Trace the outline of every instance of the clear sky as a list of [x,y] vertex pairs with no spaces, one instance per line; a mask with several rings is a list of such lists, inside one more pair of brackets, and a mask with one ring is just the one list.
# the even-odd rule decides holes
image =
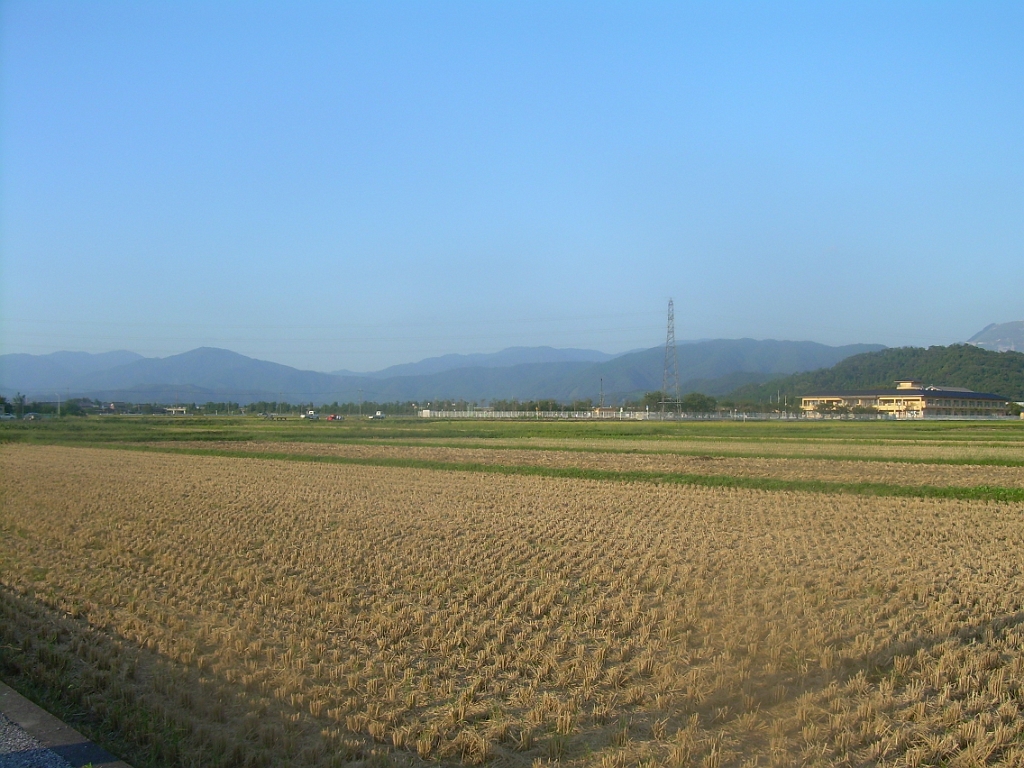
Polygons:
[[603,3],[499,2],[31,2],[0,4],[0,352],[129,349],[161,357],[207,344],[304,368],[368,370],[448,352],[488,352],[514,345],[576,346],[612,352],[664,343],[666,301],[675,298],[677,338],[758,338],[924,345],[963,341],[989,323],[1024,319],[1024,3],[1016,2]]

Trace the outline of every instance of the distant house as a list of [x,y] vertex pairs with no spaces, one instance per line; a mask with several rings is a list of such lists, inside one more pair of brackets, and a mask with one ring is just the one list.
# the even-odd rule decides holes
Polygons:
[[880,414],[904,418],[1004,416],[1009,415],[1009,399],[1000,395],[975,392],[968,389],[930,386],[925,387],[920,380],[898,380],[894,389],[810,393],[802,398],[801,409],[811,415],[858,408],[871,409]]

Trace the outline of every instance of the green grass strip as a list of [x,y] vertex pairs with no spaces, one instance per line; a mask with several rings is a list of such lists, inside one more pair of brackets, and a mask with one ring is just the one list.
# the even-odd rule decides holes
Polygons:
[[862,445],[897,444],[957,444],[966,442],[977,445],[1016,444],[1024,448],[1024,420],[972,422],[864,422],[785,420],[738,422],[687,421],[673,422],[641,421],[596,421],[572,422],[525,419],[506,422],[479,420],[436,420],[402,417],[380,421],[347,419],[343,422],[269,422],[251,417],[91,416],[40,422],[6,422],[0,425],[0,441],[51,442],[55,440],[134,442],[215,438],[243,440],[313,440],[330,435],[384,439],[505,438],[581,438],[614,441],[626,439],[675,440],[739,439],[757,442],[845,442]]
[[[1014,503],[1024,502],[1024,489],[995,486],[912,486],[865,482],[837,482],[817,480],[794,480],[718,475],[546,467],[526,465],[502,465],[395,458],[373,458],[303,455],[280,452],[261,452],[145,446],[118,446],[113,450],[121,450],[214,457],[288,461],[359,466],[369,466],[562,478],[620,482],[637,482],[778,491],[787,491],[874,496],[984,500]],[[94,447],[110,449],[109,444]]]
[[777,453],[723,449],[713,450],[683,449],[627,448],[584,446],[491,445],[475,443],[423,441],[362,438],[342,438],[333,440],[319,440],[301,441],[309,445],[361,445],[391,447],[422,447],[501,451],[506,450],[595,454],[677,456],[710,456],[716,458],[789,459],[808,460],[940,465],[989,466],[1024,467],[1024,460],[990,457],[985,458],[911,457],[873,456],[838,454]]

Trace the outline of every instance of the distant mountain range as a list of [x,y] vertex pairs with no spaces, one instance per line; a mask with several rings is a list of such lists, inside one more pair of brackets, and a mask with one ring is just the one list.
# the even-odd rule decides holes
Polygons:
[[0,394],[7,394],[16,390],[26,393],[55,396],[58,391],[62,393],[72,382],[90,374],[112,369],[144,359],[142,355],[127,351],[115,351],[98,354],[79,352],[58,352],[46,355],[10,354],[0,356]]
[[612,359],[615,355],[594,350],[578,349],[559,349],[544,346],[540,347],[510,347],[495,353],[453,354],[429,358],[413,363],[395,365],[375,372],[361,373],[345,370],[333,371],[336,376],[361,376],[379,379],[406,376],[427,375],[453,370],[478,367],[489,368],[509,367],[523,364],[566,362],[602,362]]
[[767,384],[751,385],[739,389],[730,396],[740,400],[767,400],[778,395],[800,396],[817,391],[846,391],[862,389],[891,389],[897,379],[920,379],[925,386],[958,387],[1005,396],[1015,401],[1024,401],[1024,354],[1012,351],[1000,352],[983,349],[972,344],[959,344],[946,347],[914,348],[892,348],[850,357],[827,369],[801,373],[774,380]]
[[1024,352],[1024,320],[999,324],[991,324],[969,339],[968,343],[990,350],[1000,352],[1011,351]]
[[[226,401],[245,403],[262,400],[315,403],[455,399],[484,402],[494,399],[597,399],[603,391],[606,403],[616,403],[662,388],[665,349],[661,347],[613,356],[591,350],[559,350],[548,347],[526,348],[519,347],[488,355],[449,355],[367,374],[313,372],[255,359],[223,349],[203,348],[165,358],[145,358],[130,352],[0,356],[0,393],[9,397],[19,391],[32,399],[84,396],[101,400],[156,403]],[[847,357],[883,347],[863,344],[834,347],[811,342],[742,339],[702,341],[678,345],[681,390],[720,395],[742,386],[797,372],[832,366]]]

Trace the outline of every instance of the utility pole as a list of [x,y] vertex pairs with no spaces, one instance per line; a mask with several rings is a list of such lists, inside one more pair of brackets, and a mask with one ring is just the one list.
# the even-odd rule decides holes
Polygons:
[[671,397],[671,402],[678,403],[679,399],[679,375],[677,351],[675,336],[674,313],[674,303],[670,297],[668,305],[667,328],[663,380],[661,410],[664,415],[666,401]]
[[599,381],[600,381],[600,386],[599,407],[602,408],[604,407],[603,382],[603,377],[601,377]]

